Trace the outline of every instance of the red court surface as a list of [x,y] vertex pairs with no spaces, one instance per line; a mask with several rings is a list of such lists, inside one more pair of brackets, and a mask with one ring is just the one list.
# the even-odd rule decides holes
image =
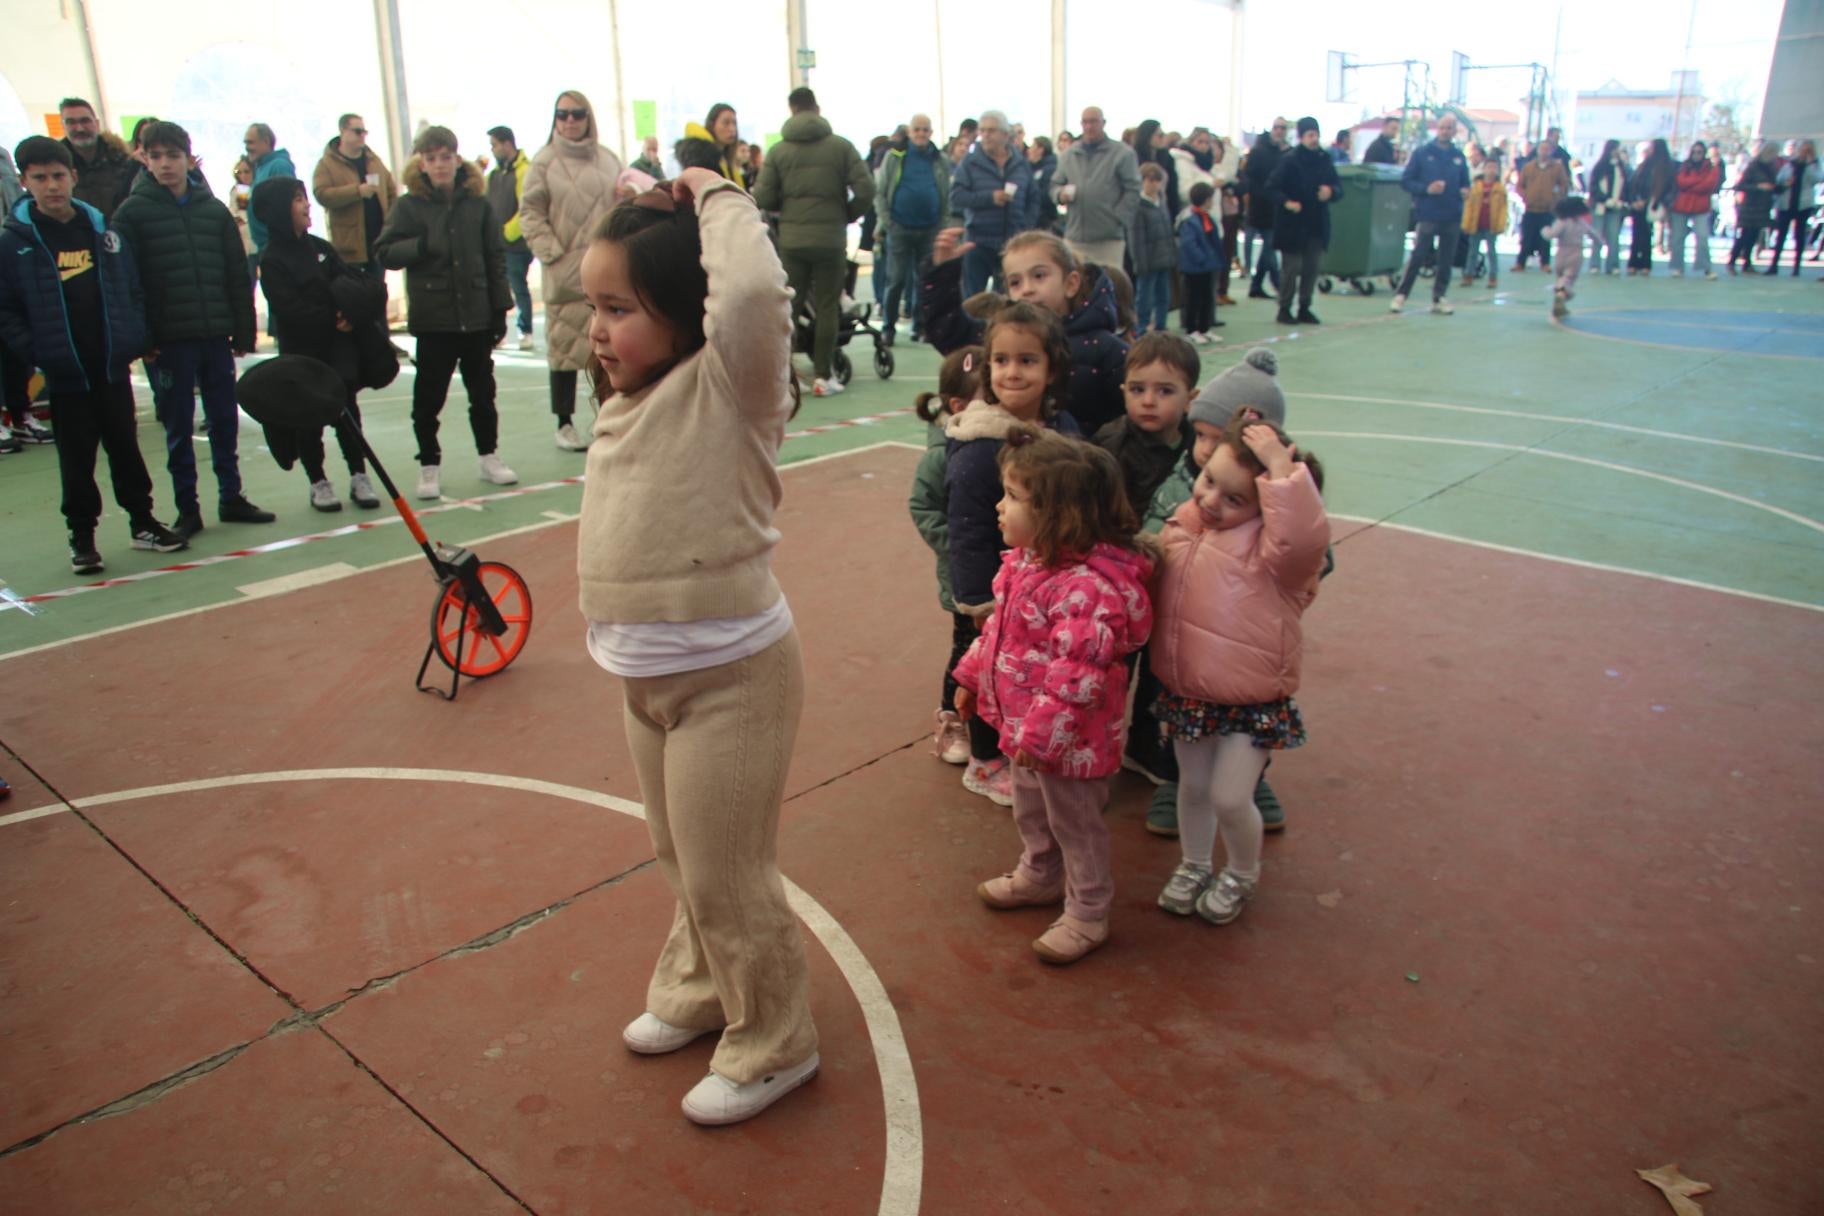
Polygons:
[[1177,847],[1141,829],[1150,786],[1124,774],[1109,812],[1119,888],[1110,946],[1071,969],[1048,969],[1029,950],[1047,912],[989,913],[972,890],[1018,854],[1006,813],[967,793],[924,742],[949,638],[926,555],[903,514],[914,450],[889,446],[789,471],[778,567],[804,638],[810,689],[782,826],[781,866],[803,892],[823,1074],[756,1122],[710,1132],[683,1121],[676,1102],[707,1066],[708,1040],[660,1060],[626,1054],[617,1032],[637,1012],[671,907],[640,823],[615,684],[582,651],[570,523],[480,546],[525,573],[538,604],[533,642],[510,671],[446,704],[411,689],[434,587],[416,562],[0,662],[12,813],[69,800],[76,810],[0,824],[0,1056],[8,1082],[0,1160],[0,1212],[982,1213],[1661,1213],[1667,1206],[1632,1171],[1673,1161],[1712,1186],[1710,1216],[1824,1212],[1824,1008],[1818,700],[1824,672],[1815,612],[1387,530],[1338,528],[1337,567],[1307,619],[1305,714],[1313,742],[1272,767],[1290,829],[1269,841],[1261,897],[1238,924],[1219,930],[1154,908]]

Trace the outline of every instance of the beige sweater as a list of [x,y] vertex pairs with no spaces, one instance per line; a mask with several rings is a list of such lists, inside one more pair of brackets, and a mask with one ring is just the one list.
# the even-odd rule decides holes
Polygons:
[[782,595],[769,563],[779,535],[772,522],[783,493],[775,462],[791,409],[789,386],[791,297],[783,270],[752,199],[730,185],[698,199],[704,266],[707,273],[706,345],[639,393],[614,395],[600,406],[588,455],[579,538],[580,603],[585,619],[621,624],[747,617],[772,607]]

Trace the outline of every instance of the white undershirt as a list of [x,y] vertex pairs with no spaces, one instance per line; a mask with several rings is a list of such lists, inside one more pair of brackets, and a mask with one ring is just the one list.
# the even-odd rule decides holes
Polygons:
[[605,670],[622,677],[653,677],[693,671],[735,662],[760,653],[792,631],[794,620],[787,601],[782,595],[770,609],[752,616],[692,621],[624,624],[590,621],[585,640],[591,657]]

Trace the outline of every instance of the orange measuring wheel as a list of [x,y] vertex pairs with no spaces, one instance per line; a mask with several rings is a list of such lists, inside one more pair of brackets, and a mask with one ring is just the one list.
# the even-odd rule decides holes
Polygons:
[[528,586],[514,569],[499,562],[481,561],[473,572],[502,626],[499,634],[488,631],[488,611],[471,601],[464,579],[454,578],[444,585],[434,606],[431,626],[433,649],[447,668],[476,680],[500,673],[516,659],[530,635],[534,609]]

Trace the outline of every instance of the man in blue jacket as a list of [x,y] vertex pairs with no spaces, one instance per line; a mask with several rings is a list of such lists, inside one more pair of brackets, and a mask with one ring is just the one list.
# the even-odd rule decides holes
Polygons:
[[94,479],[97,446],[107,452],[115,500],[128,517],[132,548],[164,552],[185,549],[187,544],[152,517],[152,483],[137,444],[129,365],[147,346],[135,263],[98,209],[74,198],[76,177],[69,148],[47,137],[33,136],[20,143],[14,156],[30,197],[19,200],[0,228],[0,341],[28,366],[38,367],[46,374],[62,484],[62,510],[68,525],[74,573],[98,574],[104,566],[93,542],[103,503]]
[[[253,187],[274,177],[297,177],[296,170],[287,150],[276,147],[276,136],[272,128],[264,123],[253,123],[244,135],[245,157],[254,170]],[[269,235],[263,222],[249,214],[248,227],[255,244],[255,251],[248,259],[250,277],[255,273],[259,255],[268,243]]]
[[961,207],[965,216],[965,240],[973,245],[964,255],[963,288],[965,298],[984,290],[992,278],[998,289],[1002,284],[999,255],[1008,240],[1036,223],[1038,204],[1030,162],[1011,148],[1011,125],[1002,111],[988,110],[979,117],[978,142],[959,167],[951,193],[953,207]]
[[1401,185],[1414,197],[1417,225],[1413,251],[1398,289],[1391,302],[1391,312],[1401,312],[1420,269],[1429,262],[1435,266],[1432,312],[1447,315],[1454,311],[1446,298],[1461,230],[1462,207],[1470,188],[1468,168],[1463,154],[1454,144],[1458,120],[1448,113],[1438,120],[1435,140],[1415,148],[1405,167]]
[[921,263],[931,255],[935,235],[949,211],[950,164],[934,143],[932,120],[922,113],[913,115],[908,125],[905,143],[888,151],[880,167],[875,198],[877,217],[875,274],[887,274],[884,337],[889,346],[893,341],[900,311],[914,318],[913,341],[919,341],[917,301],[918,272]]

